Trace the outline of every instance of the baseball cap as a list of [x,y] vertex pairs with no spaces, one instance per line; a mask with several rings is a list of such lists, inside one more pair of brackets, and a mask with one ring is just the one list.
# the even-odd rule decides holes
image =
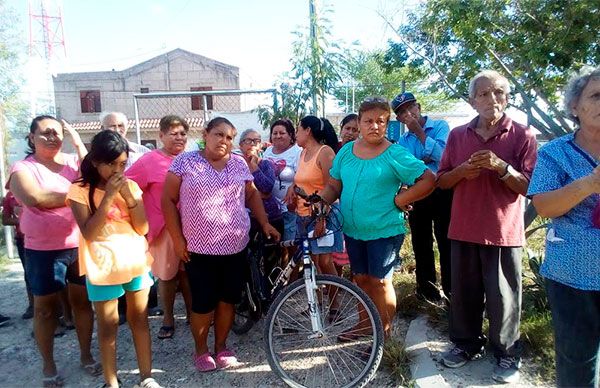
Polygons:
[[396,96],[391,102],[391,107],[394,112],[396,112],[399,107],[407,103],[414,102],[416,101],[416,99],[412,93],[408,92],[404,92]]

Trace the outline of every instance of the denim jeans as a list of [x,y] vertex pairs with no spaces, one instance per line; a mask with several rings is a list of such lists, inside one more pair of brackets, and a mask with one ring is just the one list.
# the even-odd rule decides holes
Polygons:
[[576,289],[554,281],[546,279],[546,290],[552,313],[555,341],[557,387],[598,387],[599,381],[600,325],[600,291],[588,291]]

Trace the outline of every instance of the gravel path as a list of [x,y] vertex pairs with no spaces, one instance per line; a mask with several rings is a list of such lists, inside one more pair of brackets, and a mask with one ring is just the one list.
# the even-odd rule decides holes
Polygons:
[[[150,317],[150,324],[153,337],[154,376],[161,385],[172,387],[198,387],[202,386],[235,387],[267,387],[284,385],[270,370],[263,348],[262,333],[262,322],[260,322],[246,335],[238,336],[232,333],[228,345],[236,350],[241,364],[233,369],[205,374],[198,373],[194,368],[191,361],[193,342],[188,326],[185,322],[183,302],[179,296],[176,303],[176,330],[174,338],[170,340],[160,340],[156,338],[163,317]],[[19,318],[26,306],[26,301],[22,271],[19,260],[13,260],[8,267],[8,271],[0,275],[0,313],[13,317],[10,326],[0,327],[0,387],[34,387],[41,386],[41,362],[34,340],[31,336],[32,320],[23,321]],[[63,337],[56,338],[54,353],[59,371],[65,377],[66,387],[94,387],[101,386],[103,382],[102,377],[90,377],[79,366],[79,354],[75,331],[67,331]],[[128,327],[124,325],[119,328],[118,341],[118,359],[119,375],[124,387],[131,387],[139,381],[132,340]],[[373,387],[397,386],[386,369],[381,367],[375,378],[369,385]],[[99,354],[95,333],[92,342],[92,353],[99,360]],[[398,320],[399,332],[405,332],[406,322]]]
[[[259,322],[248,334],[238,336],[231,332],[229,346],[237,350],[240,365],[232,369],[205,374],[197,373],[191,362],[193,343],[185,317],[182,299],[178,297],[176,303],[176,331],[173,340],[160,340],[156,338],[163,317],[149,317],[153,337],[154,377],[163,385],[169,387],[276,387],[286,386],[270,371],[263,348],[263,322]],[[32,334],[32,320],[23,321],[19,318],[26,306],[26,301],[22,269],[18,260],[12,260],[6,273],[0,274],[0,314],[12,316],[11,324],[0,329],[0,387],[41,387],[41,361]],[[103,383],[102,377],[91,377],[79,367],[79,354],[75,331],[71,330],[61,337],[55,339],[55,356],[59,370],[65,378],[66,387],[100,387]],[[437,363],[438,372],[451,387],[495,386],[490,377],[494,359],[489,356],[459,369],[447,369]],[[131,387],[139,381],[132,339],[128,327],[124,325],[119,328],[118,343],[118,357],[119,375],[124,387]],[[450,347],[448,339],[430,326],[426,331],[427,346],[434,361],[439,361],[440,353]],[[532,365],[525,360],[521,383],[515,387],[552,386],[546,382],[535,381]],[[393,387],[398,385],[383,365],[369,387]],[[405,337],[409,322],[396,318],[394,332],[399,337]],[[99,353],[94,332],[91,351],[98,360]]]
[[523,356],[523,364],[520,370],[521,378],[519,384],[500,384],[494,381],[491,377],[492,372],[496,362],[495,358],[489,348],[485,357],[479,360],[469,362],[463,367],[455,369],[447,368],[442,365],[441,357],[442,353],[451,349],[452,345],[446,335],[440,334],[436,329],[429,327],[426,334],[428,339],[427,346],[439,372],[443,379],[452,387],[462,388],[465,387],[478,387],[482,386],[499,388],[502,387],[520,388],[541,387],[541,388],[554,386],[546,381],[540,381],[536,376],[535,366],[529,358]]

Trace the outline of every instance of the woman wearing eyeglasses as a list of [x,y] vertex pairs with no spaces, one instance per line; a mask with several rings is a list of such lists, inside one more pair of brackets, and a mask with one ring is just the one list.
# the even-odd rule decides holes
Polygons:
[[273,145],[267,148],[263,155],[264,158],[272,161],[275,165],[276,179],[273,188],[272,193],[278,202],[283,217],[284,227],[284,231],[282,239],[287,240],[296,238],[296,215],[292,209],[289,209],[284,200],[289,187],[293,184],[298,165],[301,149],[296,143],[296,137],[294,125],[289,119],[281,119],[272,123],[270,130],[270,141]]
[[261,158],[260,154],[261,146],[261,136],[255,129],[247,129],[241,134],[239,144],[242,155],[246,162],[254,178],[254,183],[261,195],[262,201],[270,223],[283,235],[284,224],[281,210],[278,201],[272,193],[276,180],[275,166],[271,161]]

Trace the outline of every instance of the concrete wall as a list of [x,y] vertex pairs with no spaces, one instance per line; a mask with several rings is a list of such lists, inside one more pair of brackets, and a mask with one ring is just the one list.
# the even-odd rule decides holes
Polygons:
[[[225,89],[239,89],[239,69],[181,50],[175,50],[122,71],[79,73],[59,74],[53,79],[58,116],[74,122],[93,121],[98,119],[99,113],[81,113],[80,90],[99,90],[101,94],[101,111],[121,111],[132,118],[134,114],[133,94],[141,92],[141,88],[148,88],[150,92],[173,91],[190,91],[190,87],[210,87],[214,90]],[[213,109],[217,110],[240,111],[239,97],[215,97],[213,99]],[[165,114],[170,113],[185,115],[192,112],[190,97],[182,106],[184,111],[173,112],[167,107],[152,113],[150,117],[160,117]]]

